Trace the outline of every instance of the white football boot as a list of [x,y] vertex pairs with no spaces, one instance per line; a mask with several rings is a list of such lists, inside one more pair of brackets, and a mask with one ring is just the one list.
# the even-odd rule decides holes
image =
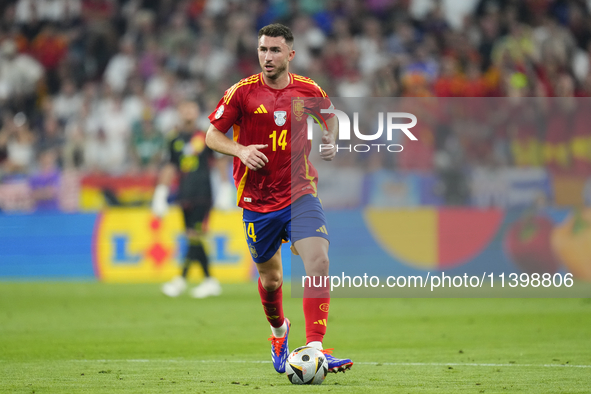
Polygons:
[[222,293],[222,289],[220,284],[218,280],[212,277],[204,279],[202,283],[192,289],[190,293],[193,298],[200,298],[198,299],[205,298],[211,296],[218,296]]
[[170,297],[177,297],[183,293],[187,289],[187,284],[186,279],[181,276],[177,276],[170,281],[163,284],[161,289],[163,294]]

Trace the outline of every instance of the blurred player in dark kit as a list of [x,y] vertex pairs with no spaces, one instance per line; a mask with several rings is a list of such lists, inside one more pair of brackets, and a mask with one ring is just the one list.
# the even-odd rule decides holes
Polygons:
[[157,186],[155,190],[152,202],[152,211],[154,215],[161,218],[166,214],[169,208],[168,199],[170,188],[177,174],[179,175],[178,202],[183,212],[188,247],[181,275],[174,278],[162,286],[162,291],[166,296],[177,297],[187,289],[187,275],[192,264],[198,261],[201,266],[205,277],[202,283],[190,291],[192,297],[199,298],[221,295],[222,290],[218,281],[211,276],[209,269],[209,259],[205,248],[208,216],[213,204],[210,174],[213,161],[213,151],[205,145],[205,133],[196,129],[196,122],[199,116],[199,109],[196,103],[185,101],[179,105],[180,125],[173,135],[168,145],[168,162],[160,171]]

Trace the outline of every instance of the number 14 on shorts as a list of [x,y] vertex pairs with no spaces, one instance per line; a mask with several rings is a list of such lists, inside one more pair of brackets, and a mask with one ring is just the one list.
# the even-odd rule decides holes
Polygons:
[[248,238],[252,239],[253,242],[256,243],[256,236],[254,227],[254,223],[248,223],[248,225],[247,227],[247,223],[243,222],[244,229],[245,233]]

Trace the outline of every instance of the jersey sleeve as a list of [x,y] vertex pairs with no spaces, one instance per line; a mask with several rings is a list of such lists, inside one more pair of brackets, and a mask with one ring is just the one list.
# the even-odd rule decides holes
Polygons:
[[242,113],[240,106],[241,94],[238,90],[238,83],[227,90],[215,109],[208,117],[212,125],[222,132],[225,133],[235,124],[240,120]]
[[[325,109],[334,109],[334,106],[328,96],[324,97],[317,98],[318,102],[318,110]],[[329,119],[336,115],[332,114],[334,113],[325,113],[327,114],[323,114],[324,119]]]

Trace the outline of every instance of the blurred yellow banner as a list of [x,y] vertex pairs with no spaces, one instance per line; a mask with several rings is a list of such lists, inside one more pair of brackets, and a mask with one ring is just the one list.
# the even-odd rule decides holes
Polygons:
[[[162,219],[155,218],[147,208],[125,208],[110,208],[102,211],[97,220],[93,237],[93,261],[97,278],[105,282],[162,282],[180,274],[184,253],[188,243],[185,238],[182,211],[176,206]],[[223,283],[244,282],[252,279],[253,264],[244,238],[240,211],[221,212],[213,210],[210,215],[207,239],[212,274]],[[202,278],[203,274],[199,264],[195,264],[190,273],[189,278],[195,280]]]

